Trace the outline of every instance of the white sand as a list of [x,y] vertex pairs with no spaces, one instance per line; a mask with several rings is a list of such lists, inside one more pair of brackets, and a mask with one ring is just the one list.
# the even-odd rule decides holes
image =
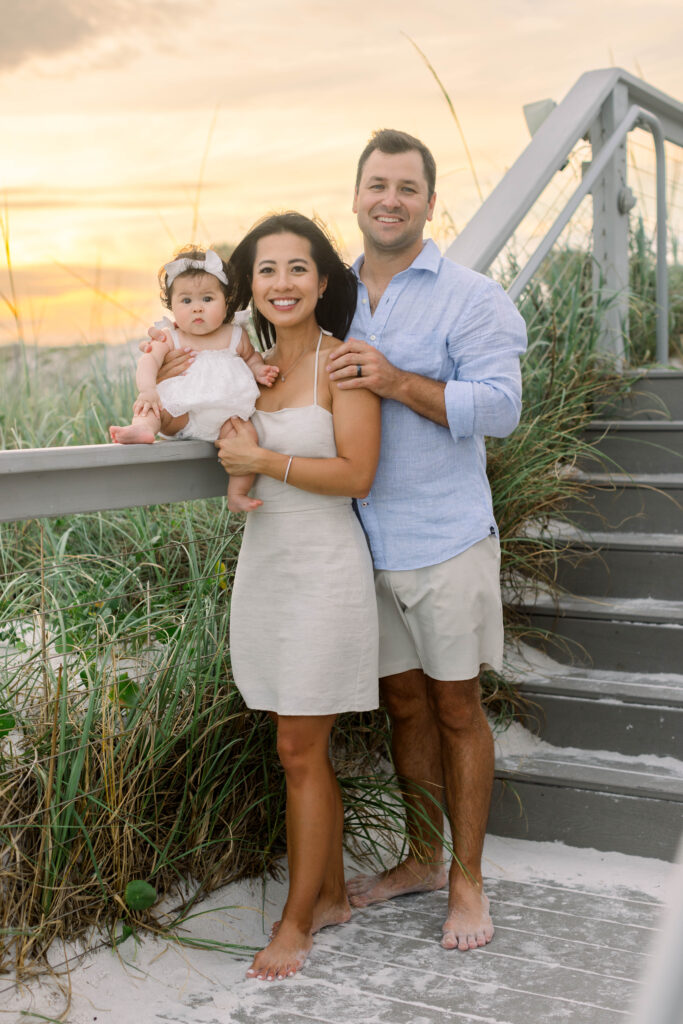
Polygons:
[[[267,984],[244,979],[249,960],[246,952],[242,958],[220,951],[183,948],[167,940],[145,939],[139,944],[131,937],[115,951],[104,947],[72,963],[67,974],[62,950],[54,950],[52,961],[59,978],[41,978],[18,990],[9,977],[0,983],[0,1022],[15,1023],[59,1018],[74,1024],[156,1024],[161,1020],[187,1024],[230,1024],[234,1010],[248,1002],[253,1009],[266,995]],[[568,847],[559,843],[537,843],[490,836],[486,839],[484,873],[489,878],[535,881],[608,896],[638,896],[648,900],[664,901],[675,874],[671,864],[656,860]],[[264,901],[260,882],[243,882],[220,889],[197,907],[183,934],[201,939],[255,946],[264,945],[266,933],[281,908],[287,884],[270,881]]]

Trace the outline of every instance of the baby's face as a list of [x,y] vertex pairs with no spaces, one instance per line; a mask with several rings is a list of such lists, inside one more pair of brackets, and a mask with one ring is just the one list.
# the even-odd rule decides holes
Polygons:
[[209,273],[199,275],[180,275],[173,283],[171,297],[171,310],[178,326],[184,333],[201,336],[209,334],[221,327],[226,315],[226,302],[219,281]]

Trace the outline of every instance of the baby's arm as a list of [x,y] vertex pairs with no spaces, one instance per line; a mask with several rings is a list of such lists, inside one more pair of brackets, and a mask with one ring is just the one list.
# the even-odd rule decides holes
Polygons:
[[253,346],[250,341],[246,332],[242,330],[240,341],[237,347],[237,354],[246,362],[253,374],[257,382],[270,388],[277,378],[279,371],[278,367],[271,365],[265,363],[262,356]]
[[160,415],[160,406],[156,383],[157,374],[165,356],[173,347],[172,343],[167,338],[163,341],[151,341],[151,351],[142,355],[138,363],[136,374],[136,383],[139,393],[134,405],[134,415],[139,416],[144,415],[151,410],[158,416]]

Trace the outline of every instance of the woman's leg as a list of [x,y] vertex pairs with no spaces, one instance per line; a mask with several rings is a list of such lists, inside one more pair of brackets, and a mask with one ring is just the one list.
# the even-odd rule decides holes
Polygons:
[[[287,833],[290,882],[288,896],[279,927],[270,944],[257,955],[247,975],[266,980],[283,979],[301,968],[312,945],[314,929],[324,926],[319,917],[332,914],[332,903],[347,905],[343,893],[343,868],[341,860],[341,800],[338,787],[329,759],[329,735],[336,716],[280,716],[278,720],[278,753],[285,771],[287,790]],[[321,905],[321,898],[326,901],[325,912]]]

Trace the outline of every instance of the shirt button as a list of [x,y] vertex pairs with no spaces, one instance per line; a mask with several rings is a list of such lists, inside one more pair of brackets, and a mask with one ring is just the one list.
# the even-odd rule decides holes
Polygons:
[[375,339],[376,341],[376,337],[373,333],[373,335],[370,335],[370,340],[374,341]]
[[362,507],[367,507],[368,503],[367,501],[362,501],[361,504]]
[[367,304],[367,300],[365,298],[363,299],[362,300],[362,304]]

